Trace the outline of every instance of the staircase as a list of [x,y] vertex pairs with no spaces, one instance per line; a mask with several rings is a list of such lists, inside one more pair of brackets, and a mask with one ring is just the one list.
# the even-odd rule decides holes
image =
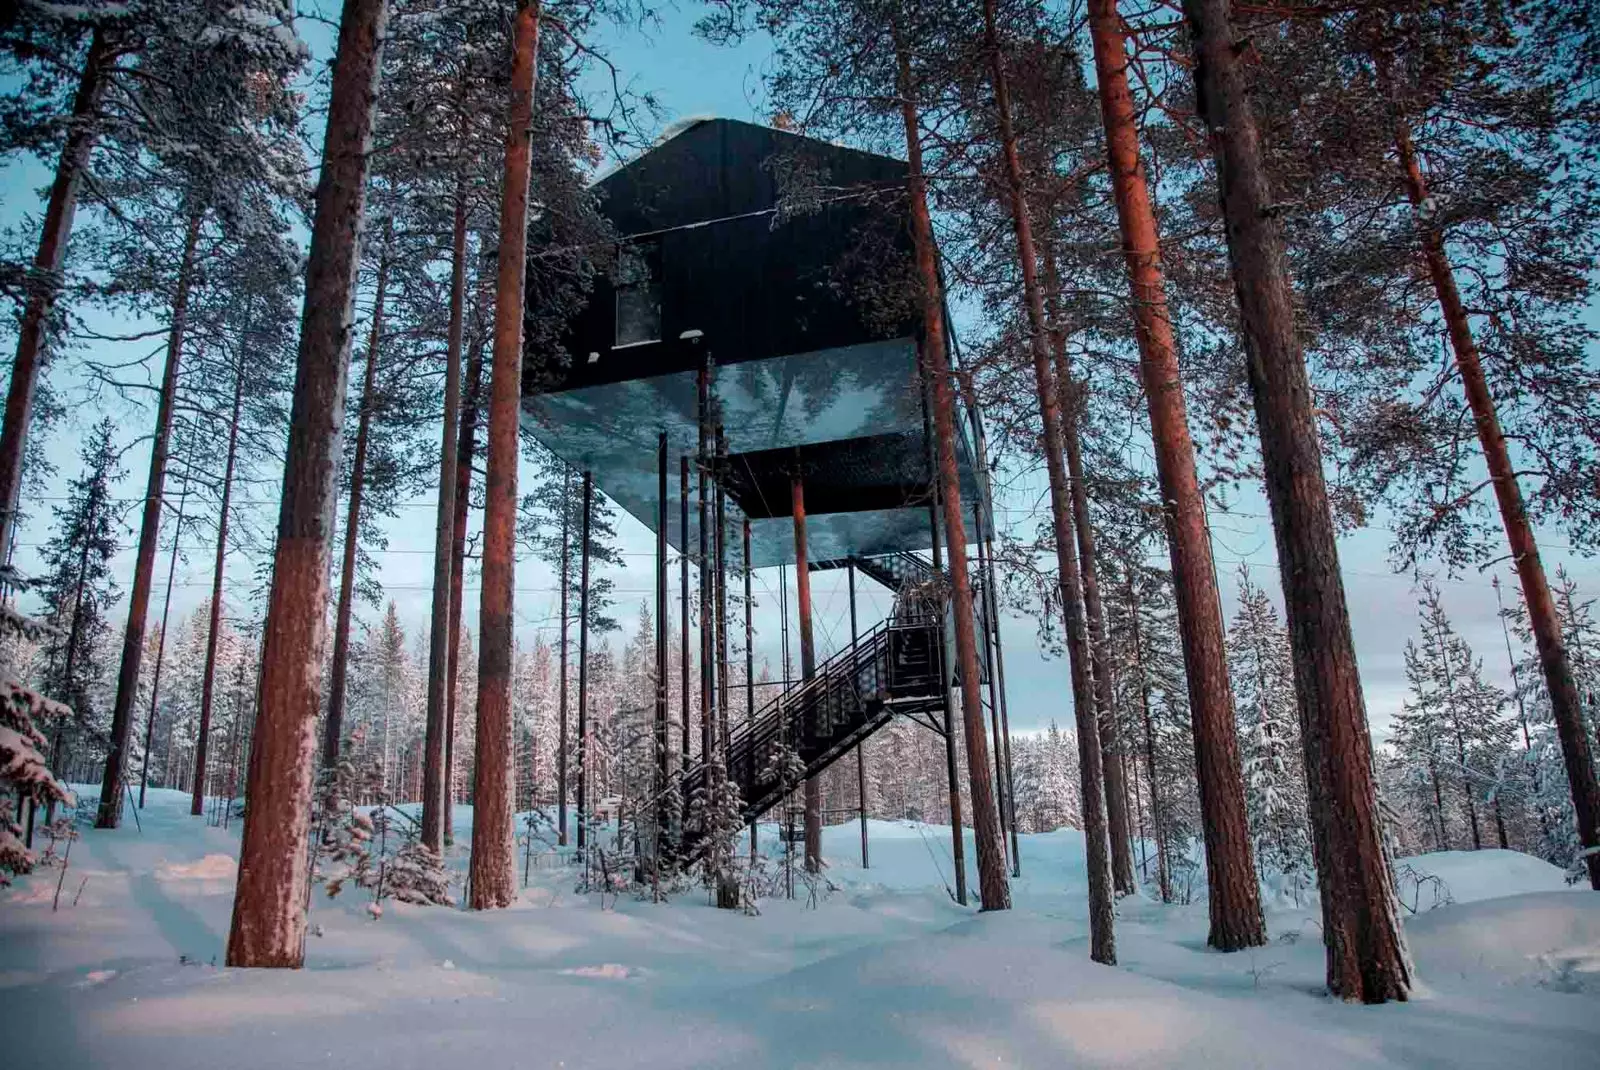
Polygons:
[[[780,744],[792,747],[804,765],[806,778],[815,776],[898,713],[915,715],[943,709],[941,628],[936,616],[903,616],[883,622],[818,666],[812,678],[791,687],[757,712],[751,721],[730,732],[726,761],[728,777],[739,789],[744,821],[754,822],[796,786],[782,783],[775,768]],[[709,770],[703,760],[682,771],[680,785],[685,799],[704,783]],[[698,830],[686,828],[684,850],[692,856],[697,845]]]
[[[893,616],[897,619],[905,617],[938,616],[949,624],[950,605],[943,572],[936,572],[931,563],[914,553],[902,551],[884,555],[836,558],[815,562],[810,565],[810,571],[837,570],[853,565],[858,572],[871,578],[895,593]],[[980,639],[977,649],[981,681],[987,682],[990,669],[988,645]],[[981,577],[974,576],[974,611],[980,615],[978,622],[981,634],[984,597]]]
[[[896,593],[893,615],[817,666],[812,678],[790,687],[730,734],[726,754],[727,775],[740,792],[742,820],[753,823],[795,789],[797,781],[783,783],[775,768],[780,745],[787,743],[799,755],[806,779],[817,775],[898,714],[919,717],[944,712],[943,665],[946,623],[951,609],[940,574],[924,559],[910,552],[833,559],[811,563],[812,572],[852,566]],[[677,788],[686,800],[707,783],[710,771],[702,760],[678,773]],[[701,832],[690,823],[683,830],[680,861],[698,854]],[[987,648],[979,643],[981,669],[987,679]]]

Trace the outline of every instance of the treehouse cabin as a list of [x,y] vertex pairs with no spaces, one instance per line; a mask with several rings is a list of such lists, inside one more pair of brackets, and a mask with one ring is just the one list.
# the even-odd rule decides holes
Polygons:
[[[719,484],[750,524],[754,568],[795,560],[789,476],[797,465],[803,476],[812,561],[929,547],[929,453],[916,351],[902,162],[743,122],[718,119],[687,122],[646,153],[598,180],[593,187],[620,240],[614,265],[567,328],[564,367],[529,366],[524,428],[578,470],[593,472],[596,487],[653,530],[660,524],[658,435],[668,435],[667,540],[673,548],[685,548],[679,458],[699,455],[703,380],[705,415],[726,437]],[[963,499],[978,502],[970,444],[962,440]],[[691,510],[688,546],[698,540],[698,512]]]

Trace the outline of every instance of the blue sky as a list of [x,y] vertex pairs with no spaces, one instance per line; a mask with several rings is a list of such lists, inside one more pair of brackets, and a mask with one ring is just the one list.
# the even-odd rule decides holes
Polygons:
[[[663,12],[661,24],[644,31],[607,30],[607,50],[632,88],[653,93],[664,108],[663,122],[704,114],[763,121],[760,79],[770,52],[760,39],[733,49],[714,47],[692,36],[693,6]],[[1388,531],[1377,525],[1342,539],[1340,549],[1369,712],[1380,735],[1404,697],[1402,645],[1415,630],[1415,593],[1409,577],[1392,575],[1387,568]],[[1043,656],[1035,639],[1036,621],[1012,615],[1003,622],[1012,726],[1018,730],[1038,730],[1054,719],[1066,725],[1072,720],[1065,662]],[[425,497],[403,504],[399,519],[389,525],[390,549],[379,557],[383,582],[413,636],[425,630],[430,596],[432,502]],[[1226,614],[1234,611],[1237,567],[1245,563],[1276,600],[1275,557],[1264,497],[1251,487],[1230,496],[1231,512],[1213,511],[1213,537]],[[1483,658],[1492,679],[1509,682],[1489,574],[1440,580],[1446,608]],[[625,515],[620,526],[626,565],[614,574],[621,620],[631,626],[635,607],[652,598],[654,538]],[[519,564],[517,614],[521,639],[554,635],[556,594],[550,570],[534,561]],[[814,578],[816,634],[823,654],[848,642],[847,604],[842,573],[822,573]],[[0,171],[0,222],[10,227],[39,210],[38,191],[47,177],[39,164],[21,160]],[[179,564],[174,593],[173,621],[194,610],[209,590],[208,548],[199,545]],[[756,574],[758,653],[778,669],[777,569]],[[1565,551],[1561,538],[1545,533],[1546,565],[1565,564],[1588,594],[1600,594],[1600,568]],[[75,467],[78,439],[99,413],[76,409],[49,445],[66,475]],[[858,585],[863,629],[888,612],[889,596],[867,580]],[[131,451],[122,494],[131,500],[143,485],[147,449]],[[18,562],[27,570],[36,559],[31,546],[46,534],[49,516],[37,516],[23,536]],[[1001,523],[1028,523],[1033,499],[998,501]],[[324,26],[305,22],[300,30],[321,60],[330,48],[331,32]],[[270,529],[277,510],[264,492],[251,495],[258,525]],[[229,588],[241,592],[249,583],[249,562],[235,559],[229,570]],[[118,405],[124,427],[147,425],[149,413]],[[117,564],[125,577],[131,569],[133,534]],[[470,594],[465,621],[476,632],[476,599]],[[361,616],[375,624],[379,612],[362,606]],[[8,353],[14,336],[6,329],[0,336]],[[1502,563],[1502,586],[1513,580]],[[165,581],[164,554],[156,583]]]

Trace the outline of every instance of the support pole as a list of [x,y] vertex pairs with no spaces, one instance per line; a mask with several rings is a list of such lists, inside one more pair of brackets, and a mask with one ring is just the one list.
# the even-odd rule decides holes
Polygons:
[[789,617],[787,591],[787,567],[780,564],[779,571],[780,619],[781,617],[780,636],[782,671],[782,680],[780,686],[780,693],[790,686],[792,679],[791,654],[789,632],[790,621]]
[[[743,571],[744,601],[743,612],[746,679],[746,732],[750,733],[754,724],[755,698],[752,614],[751,527],[749,517],[744,517],[742,524]],[[753,862],[758,849],[757,820],[753,817],[750,828],[750,857]],[[754,775],[756,771],[752,768],[749,775]]]
[[[797,598],[802,680],[809,681],[814,676],[815,668],[803,479],[797,449],[794,469],[791,474],[791,486],[797,585]],[[808,872],[819,873],[821,869],[821,810],[820,783],[815,776],[807,776],[804,786],[804,862]]]
[[[568,845],[568,770],[570,747],[568,731],[568,698],[570,562],[570,482],[571,468],[563,462],[562,524],[560,570],[560,624],[558,682],[557,686],[559,731],[557,758],[558,845]],[[447,729],[446,758],[446,843],[449,844],[450,772],[452,743]]]
[[587,754],[587,652],[589,627],[590,533],[593,486],[592,473],[585,470],[582,479],[582,509],[580,555],[579,631],[578,694],[578,764],[576,791],[578,820],[576,846],[581,857],[587,841],[587,804],[586,791],[588,783]]
[[708,444],[709,372],[708,363],[703,362],[698,375],[698,434],[697,457],[700,623],[699,631],[700,661],[700,757],[705,766],[702,778],[703,806],[709,806],[711,743],[714,718],[712,635],[709,560],[710,552],[708,514]]
[[[780,630],[781,644],[782,679],[779,686],[778,699],[783,717],[782,729],[786,740],[792,741],[795,737],[793,727],[789,724],[788,690],[791,685],[791,668],[787,587],[787,566],[779,565]],[[793,843],[790,835],[792,800],[792,792],[783,799],[779,821],[780,835],[784,848],[786,889],[789,898],[793,899],[792,865]]]
[[668,639],[666,619],[667,605],[668,436],[664,430],[658,437],[658,500],[656,554],[655,659],[655,711],[654,728],[655,774],[652,794],[657,799],[651,865],[652,874],[659,874],[661,832],[667,822],[664,794],[668,773],[668,742],[667,733],[668,711]]
[[[686,453],[680,460],[680,668],[681,735],[680,772],[687,772],[691,758],[690,728],[690,667],[689,634],[690,630],[689,541],[690,459]],[[687,804],[685,799],[680,801],[680,807]]]
[[717,659],[716,675],[719,743],[726,764],[729,739],[730,667],[727,619],[727,601],[726,509],[727,499],[724,486],[727,451],[725,434],[719,417],[714,429],[714,446],[713,473],[715,496],[715,607]]
[[[863,739],[856,744],[856,755],[858,779],[858,805],[861,845],[861,863],[863,869],[870,868],[869,862],[866,785],[864,767]],[[847,573],[851,645],[854,649],[858,636],[856,601],[855,568],[853,561],[847,565]]]

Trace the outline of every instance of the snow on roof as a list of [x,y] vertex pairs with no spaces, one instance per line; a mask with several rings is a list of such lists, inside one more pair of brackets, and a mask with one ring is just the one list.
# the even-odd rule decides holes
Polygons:
[[711,114],[703,114],[683,117],[668,123],[648,146],[626,159],[609,161],[596,169],[587,186],[591,188],[673,139],[702,124],[717,121],[732,121],[774,130],[785,134],[821,141],[834,147],[875,156],[872,152],[845,143],[841,138],[822,139],[791,129],[770,126],[745,120],[728,120],[724,117]]
[[613,160],[598,168],[588,183],[591,188],[620,170],[630,165],[667,142],[704,123],[717,120],[722,117],[709,114],[682,117],[667,124],[649,146],[625,160]]

